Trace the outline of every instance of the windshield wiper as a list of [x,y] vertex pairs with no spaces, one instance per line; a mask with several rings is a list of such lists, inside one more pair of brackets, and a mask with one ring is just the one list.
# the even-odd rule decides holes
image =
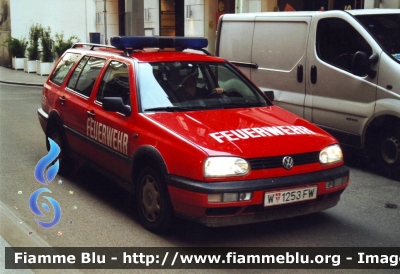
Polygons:
[[205,110],[210,109],[220,109],[239,108],[258,107],[262,107],[267,105],[265,104],[260,102],[256,102],[250,103],[251,102],[232,103],[232,102],[228,104],[224,104],[202,105],[193,105],[189,107],[171,106],[160,107],[148,108],[144,109],[144,111],[168,111],[166,112],[187,111]]
[[229,108],[243,108],[260,107],[266,106],[268,105],[260,102],[249,103],[251,102],[243,102],[241,103],[232,103],[221,105],[219,106],[226,109]]
[[193,110],[193,108],[186,108],[174,106],[168,106],[164,107],[157,107],[144,109],[144,111],[166,111],[170,112],[179,111],[184,111]]

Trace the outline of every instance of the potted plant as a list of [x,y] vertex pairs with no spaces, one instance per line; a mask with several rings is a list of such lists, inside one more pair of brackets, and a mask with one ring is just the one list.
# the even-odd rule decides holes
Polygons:
[[8,44],[9,51],[12,57],[12,68],[16,70],[19,69],[24,69],[24,59],[26,50],[28,43],[25,38],[19,39],[11,37],[4,42]]
[[36,72],[36,60],[39,60],[40,55],[39,54],[39,40],[41,33],[42,28],[41,25],[37,24],[31,26],[29,34],[29,47],[27,48],[28,52],[28,59],[25,59],[24,66],[25,73],[26,72]]
[[54,50],[58,58],[62,56],[62,55],[66,50],[70,48],[76,43],[80,42],[80,39],[76,36],[74,35],[65,41],[64,39],[64,35],[62,32],[61,34],[57,33],[55,34],[54,45]]
[[53,67],[54,56],[53,51],[53,41],[51,37],[51,30],[49,26],[46,30],[46,28],[42,28],[40,38],[41,42],[42,50],[41,60],[36,61],[37,65],[37,69],[36,70],[37,74],[42,75],[49,75]]

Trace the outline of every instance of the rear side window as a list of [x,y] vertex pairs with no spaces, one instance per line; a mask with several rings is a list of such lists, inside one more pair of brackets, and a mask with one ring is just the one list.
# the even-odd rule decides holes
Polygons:
[[85,56],[79,63],[72,75],[68,83],[67,87],[74,91],[83,95],[89,98],[93,88],[93,87],[101,70],[103,67],[106,60],[101,58]]
[[71,68],[77,61],[80,57],[80,54],[68,53],[67,53],[57,65],[57,66],[53,74],[51,75],[50,80],[54,83],[61,86]]
[[317,29],[317,39],[316,43],[318,56],[324,61],[347,71],[351,71],[351,66],[354,55],[358,51],[364,51],[369,57],[372,53],[372,49],[362,36],[347,22],[338,18],[331,18],[327,19],[323,19],[319,21]]

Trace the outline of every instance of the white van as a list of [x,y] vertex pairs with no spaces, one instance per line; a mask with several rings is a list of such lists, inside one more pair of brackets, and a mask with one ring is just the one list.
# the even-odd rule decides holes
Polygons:
[[276,104],[316,124],[336,137],[342,144],[365,149],[370,157],[389,175],[400,176],[400,9],[383,10],[373,9],[371,10],[359,10],[316,12],[277,12],[234,14],[227,14],[220,17],[216,47],[216,55],[223,57],[238,66],[264,91],[273,91]]

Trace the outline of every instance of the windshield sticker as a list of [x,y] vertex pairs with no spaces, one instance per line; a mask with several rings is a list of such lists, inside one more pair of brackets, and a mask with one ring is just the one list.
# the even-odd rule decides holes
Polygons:
[[392,56],[396,59],[400,61],[400,53],[398,54],[392,54]]
[[128,155],[128,134],[125,133],[89,118],[87,120],[87,136],[125,155]]
[[274,127],[264,127],[248,128],[233,130],[222,131],[208,134],[220,143],[224,143],[224,139],[231,141],[236,141],[246,139],[266,137],[288,135],[315,135],[316,133],[302,126],[278,126]]

